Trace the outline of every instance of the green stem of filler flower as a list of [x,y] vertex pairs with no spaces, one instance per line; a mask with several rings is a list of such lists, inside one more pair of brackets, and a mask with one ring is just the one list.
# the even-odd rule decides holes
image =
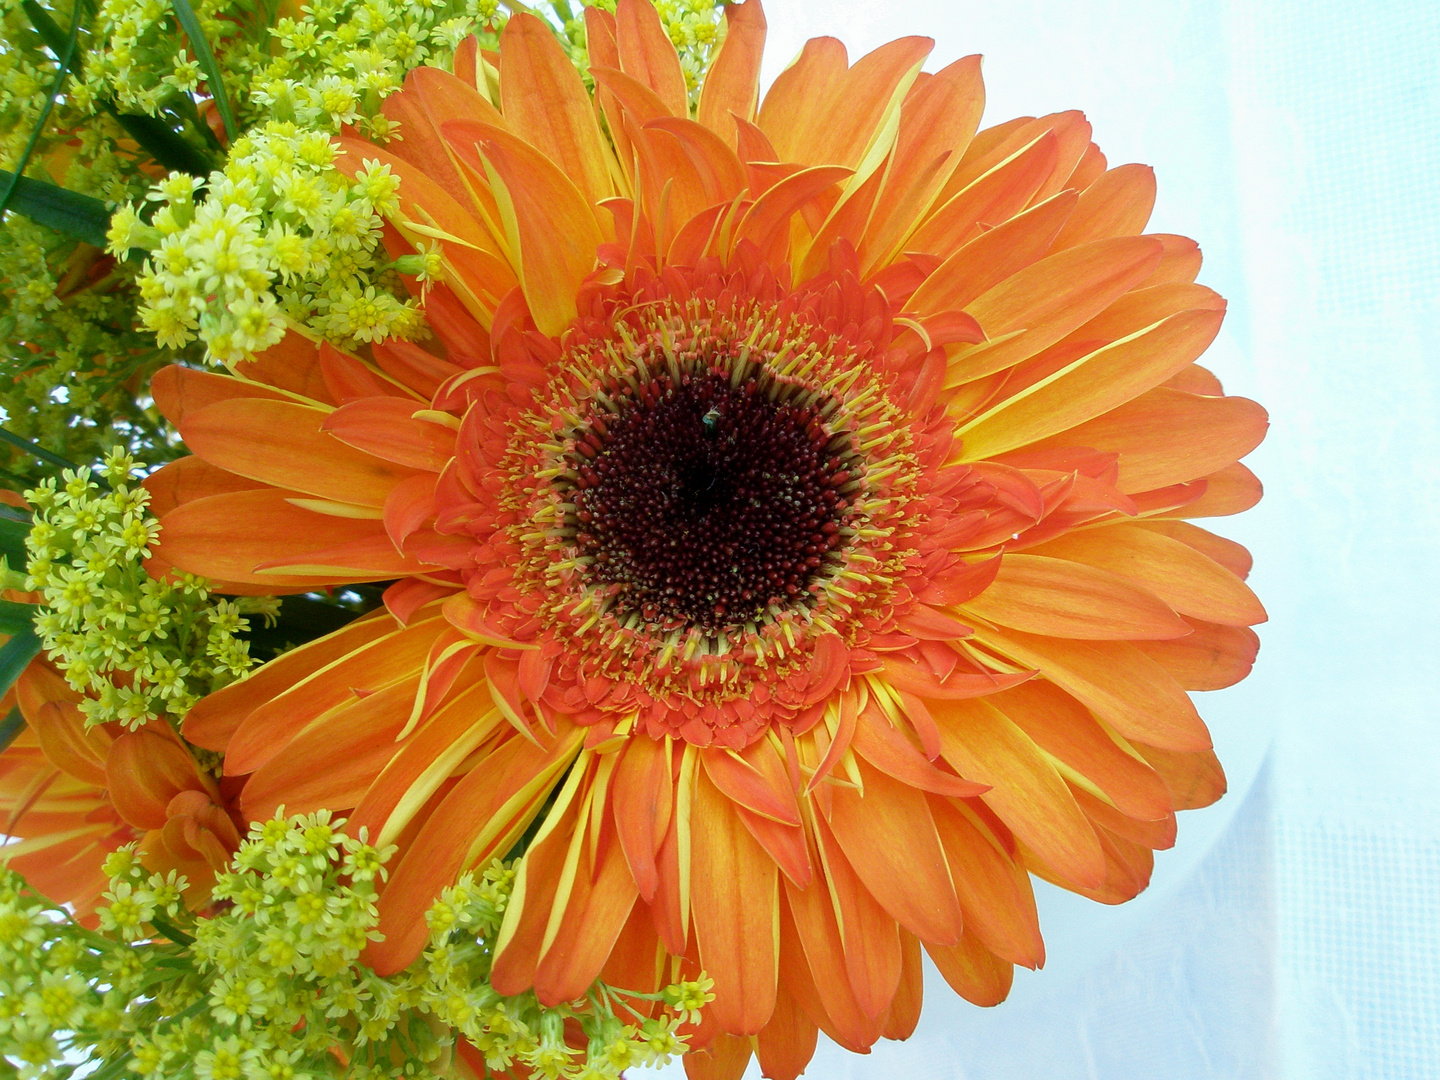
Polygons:
[[239,130],[221,75],[219,66],[189,0],[171,0],[171,6],[182,28],[189,40],[197,61],[205,75],[229,139],[232,143],[238,136]]
[[75,0],[72,10],[71,24],[63,52],[59,57],[60,66],[40,116],[19,159],[16,163],[4,193],[0,198],[0,215],[4,212],[14,194],[20,178],[24,172],[44,130],[50,114],[74,62],[81,20],[81,0]]
[[76,470],[80,467],[67,459],[53,453],[33,442],[11,432],[7,428],[0,427],[0,440],[13,446],[49,464],[62,468]]

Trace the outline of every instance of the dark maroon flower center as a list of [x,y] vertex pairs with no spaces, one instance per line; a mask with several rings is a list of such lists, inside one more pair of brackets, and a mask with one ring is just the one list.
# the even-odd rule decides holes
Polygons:
[[815,391],[776,380],[733,379],[728,372],[698,371],[618,384],[599,397],[588,421],[575,430],[576,448],[567,457],[572,469],[573,509],[566,514],[587,579],[611,595],[609,613],[618,620],[668,628],[697,627],[709,633],[762,620],[809,601],[813,584],[837,565],[848,534],[849,501],[841,489],[853,488],[855,464],[847,432],[834,432],[824,419],[835,405]]

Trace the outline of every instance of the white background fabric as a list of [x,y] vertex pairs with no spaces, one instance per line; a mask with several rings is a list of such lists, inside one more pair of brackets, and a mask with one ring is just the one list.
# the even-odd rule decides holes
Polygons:
[[1207,254],[1201,279],[1232,301],[1224,331],[1206,359],[1231,391],[1259,399],[1273,415],[1269,440],[1249,460],[1268,488],[1259,509],[1214,525],[1255,552],[1253,583],[1271,612],[1256,673],[1238,688],[1199,697],[1231,779],[1231,793],[1214,808],[1182,816],[1178,848],[1160,856],[1151,890],[1116,910],[1040,887],[1049,962],[1041,973],[1020,972],[1010,1002],[986,1011],[961,1003],[932,972],[918,1034],[859,1058],[823,1044],[807,1075],[825,1080],[902,1077],[908,1080],[1351,1080],[1429,1080],[1440,1075],[1440,739],[1436,723],[1440,526],[1440,6],[1433,0],[1022,0],[958,4],[951,0],[770,0],[769,79],[814,35],[835,34],[855,57],[892,37],[918,32],[937,38],[931,69],[969,52],[986,54],[987,123],[1068,108],[1085,109],[1112,164],[1138,160],[1156,166],[1160,191],[1152,229],[1195,236]]

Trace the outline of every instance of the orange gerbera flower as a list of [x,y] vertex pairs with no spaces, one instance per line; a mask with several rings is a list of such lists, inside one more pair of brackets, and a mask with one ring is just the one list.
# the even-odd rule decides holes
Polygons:
[[379,971],[399,970],[424,946],[423,911],[455,875],[530,838],[493,967],[495,988],[569,1000],[596,979],[647,990],[673,962],[716,979],[691,1072],[737,1076],[754,1045],[768,1076],[795,1077],[812,1054],[818,1027],[854,1050],[911,1032],[919,1014],[921,946],[960,994],[986,1005],[1005,997],[1013,965],[1043,961],[1028,871],[1108,903],[1133,897],[1174,835],[1174,811],[1213,802],[1225,781],[1186,689],[1220,688],[1249,672],[1263,610],[1243,582],[1247,553],[1184,519],[1244,510],[1260,490],[1239,459],[1262,439],[1266,415],[1194,364],[1219,329],[1224,301],[1194,281],[1201,257],[1188,239],[1142,234],[1154,193],[1148,168],[1108,168],[1079,113],[1019,119],[976,133],[983,101],[977,57],[922,75],[929,40],[902,38],[849,65],[838,41],[813,40],[756,107],[764,22],[757,0],[728,9],[728,33],[692,113],[678,60],[648,3],[622,0],[615,15],[586,10],[595,101],[542,21],[514,16],[494,56],[461,49],[452,72],[420,68],[385,105],[404,138],[384,148],[341,138],[342,170],[380,161],[402,179],[386,239],[395,255],[438,243],[445,277],[425,295],[433,344],[384,343],[357,357],[294,335],[228,377],[172,367],[155,379],[154,396],[194,452],[148,482],[163,529],[156,560],[258,592],[390,580],[385,609],[286,655],[195,707],[184,734],[225,754],[250,818],[330,806],[401,850],[380,903]]
[[72,904],[81,920],[89,921],[110,883],[103,869],[107,855],[126,844],[138,841],[141,862],[152,872],[185,874],[187,903],[198,909],[208,900],[215,873],[226,868],[241,839],[237,816],[220,790],[234,796],[234,781],[216,782],[198,768],[190,752],[172,730],[158,721],[130,733],[116,723],[88,726],[78,706],[81,699],[43,659],[32,660],[0,704],[0,716],[17,707],[25,725],[0,755],[0,833],[17,841],[0,849],[0,858],[47,898]]

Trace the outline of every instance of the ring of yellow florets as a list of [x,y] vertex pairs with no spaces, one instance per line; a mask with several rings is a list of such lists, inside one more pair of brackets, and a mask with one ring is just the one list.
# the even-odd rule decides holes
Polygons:
[[[848,647],[888,619],[899,579],[913,553],[907,509],[915,498],[919,471],[906,418],[888,397],[874,369],[849,342],[799,319],[756,305],[737,305],[721,312],[713,302],[695,299],[627,309],[613,319],[613,333],[567,344],[556,374],[512,429],[501,508],[513,522],[508,531],[520,555],[512,577],[521,592],[539,601],[533,610],[573,679],[633,687],[643,695],[612,694],[609,710],[644,709],[645,699],[715,705],[740,700],[775,702],[782,714],[798,708],[816,639],[836,633]],[[802,591],[787,598],[763,597],[749,611],[711,620],[678,619],[618,603],[615,584],[593,571],[593,554],[578,537],[576,482],[598,417],[615,416],[621,398],[653,400],[655,391],[699,378],[724,378],[741,390],[753,383],[760,395],[799,407],[834,467],[827,477],[841,498],[829,525],[836,542],[820,555]]]

